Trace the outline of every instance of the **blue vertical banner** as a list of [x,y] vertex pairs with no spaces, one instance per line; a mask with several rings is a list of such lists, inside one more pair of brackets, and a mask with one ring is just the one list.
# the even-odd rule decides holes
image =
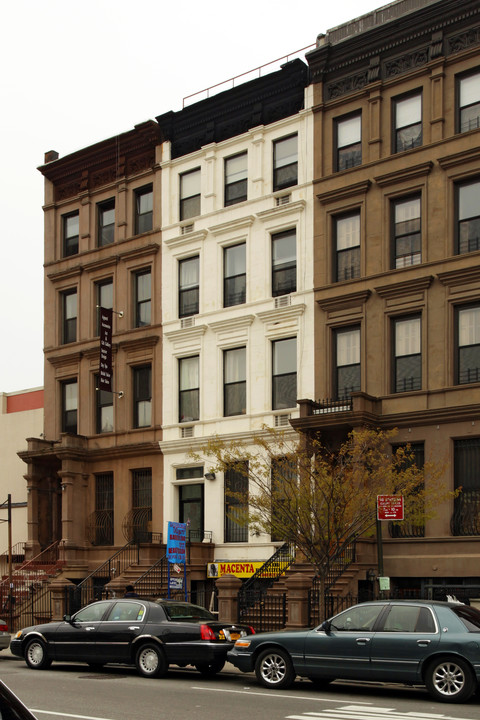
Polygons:
[[168,597],[170,597],[170,590],[172,585],[179,587],[174,581],[179,579],[170,577],[170,568],[171,564],[184,565],[184,583],[185,601],[187,598],[186,570],[186,537],[187,523],[179,523],[168,521],[167,551],[168,569]]

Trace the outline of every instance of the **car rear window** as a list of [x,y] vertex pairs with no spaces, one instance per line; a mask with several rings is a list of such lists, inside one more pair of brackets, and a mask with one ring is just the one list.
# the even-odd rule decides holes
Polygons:
[[199,620],[215,620],[214,616],[208,611],[202,607],[178,603],[164,603],[162,606],[169,620],[181,622],[179,621],[195,622]]
[[458,616],[469,632],[480,632],[480,611],[470,606],[463,605],[459,605],[452,608],[453,612]]

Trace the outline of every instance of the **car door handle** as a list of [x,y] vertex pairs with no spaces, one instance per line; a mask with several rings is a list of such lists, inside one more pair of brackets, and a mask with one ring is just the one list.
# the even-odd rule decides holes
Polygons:
[[136,630],[141,628],[138,626],[129,626],[129,628],[127,629],[132,630]]
[[369,643],[370,642],[370,638],[363,638],[361,637],[356,639],[356,643],[359,645],[365,645]]
[[429,639],[419,639],[421,640],[417,640],[417,645],[420,646],[427,646],[430,644],[431,640]]
[[95,627],[93,626],[89,626],[85,628],[86,631],[90,631],[95,630]]

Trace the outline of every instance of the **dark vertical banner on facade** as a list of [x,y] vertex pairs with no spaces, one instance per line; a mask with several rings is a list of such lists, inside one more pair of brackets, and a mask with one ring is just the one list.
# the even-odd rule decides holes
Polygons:
[[185,564],[186,527],[188,526],[184,523],[169,522],[168,522],[167,554],[167,558],[169,563]]
[[100,390],[112,392],[112,318],[113,316],[112,309],[102,308],[101,306],[100,311],[100,357],[99,388]]

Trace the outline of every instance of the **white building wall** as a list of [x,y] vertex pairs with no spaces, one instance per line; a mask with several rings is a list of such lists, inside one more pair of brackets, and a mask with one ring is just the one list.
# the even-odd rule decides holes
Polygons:
[[[297,398],[312,397],[314,393],[313,301],[313,120],[310,86],[306,91],[305,111],[267,126],[257,127],[242,135],[217,144],[211,144],[190,155],[171,160],[169,143],[165,144],[162,166],[162,245],[163,369],[164,373],[163,404],[164,504],[165,534],[167,521],[179,519],[177,469],[195,465],[190,453],[202,447],[209,436],[218,435],[227,439],[250,437],[264,426],[274,427],[276,414],[298,417],[297,407],[284,411],[272,411],[272,341],[295,336],[297,340]],[[249,537],[248,543],[224,543],[224,482],[218,475],[214,481],[196,480],[204,483],[205,531],[211,531],[216,547],[216,559],[265,559],[274,551],[269,537]],[[271,288],[271,235],[296,228],[297,252],[297,290],[283,300],[285,307],[276,308]],[[247,414],[223,418],[223,350],[246,345],[247,365]],[[200,419],[192,423],[178,423],[178,358],[199,354],[200,361]],[[225,246],[246,242],[246,304],[223,308],[223,251]],[[298,184],[278,192],[272,192],[273,141],[298,132]],[[200,289],[199,314],[181,321],[178,316],[178,262],[198,254],[200,261]],[[248,200],[224,208],[224,158],[248,151]],[[197,167],[201,167],[201,215],[179,222],[179,175]],[[286,204],[277,204],[285,195],[290,197]],[[192,437],[181,437],[190,432]]]
[[[6,503],[9,494],[11,495],[12,509],[12,546],[27,540],[27,485],[24,475],[27,471],[27,465],[18,457],[17,452],[27,449],[26,437],[39,437],[43,433],[44,423],[43,397],[40,398],[41,388],[36,388],[14,393],[0,393],[0,456],[1,462],[0,485],[0,504]],[[0,509],[0,555],[8,550],[8,513],[6,505]],[[31,407],[39,404],[39,397],[42,401],[42,407]]]

